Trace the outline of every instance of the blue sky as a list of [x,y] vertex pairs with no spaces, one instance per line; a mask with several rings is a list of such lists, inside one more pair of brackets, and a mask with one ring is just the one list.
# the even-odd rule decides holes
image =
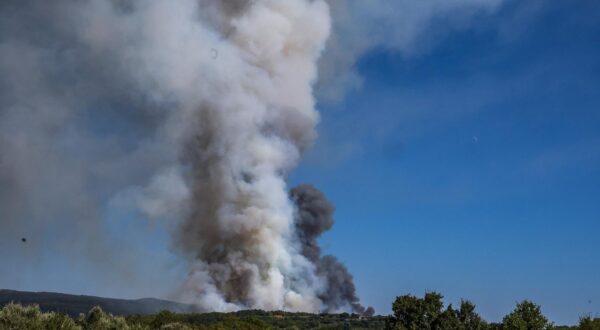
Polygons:
[[[322,118],[317,142],[290,177],[291,185],[308,181],[324,191],[337,208],[335,227],[321,239],[325,252],[338,256],[351,269],[363,303],[374,306],[379,314],[388,314],[395,296],[436,290],[444,294],[447,302],[458,303],[461,297],[472,300],[486,320],[497,321],[524,298],[541,304],[543,312],[558,324],[574,324],[581,314],[600,315],[600,117],[600,3],[596,0],[405,0],[331,1],[332,34],[321,61],[316,93]],[[64,292],[128,298],[152,296],[176,299],[171,293],[185,279],[188,269],[171,242],[172,221],[147,221],[134,206],[158,170],[179,164],[176,148],[157,136],[173,103],[155,104],[147,85],[137,87],[138,68],[114,66],[128,57],[117,34],[114,48],[100,56],[82,47],[79,33],[72,33],[81,22],[66,20],[65,12],[34,2],[17,2],[0,10],[0,71],[0,116],[0,146],[0,259],[11,267],[0,275],[0,288]],[[212,55],[212,48],[203,53],[203,40],[186,40],[179,45],[199,57]],[[140,71],[161,79],[160,73]]]
[[361,298],[382,313],[388,313],[395,295],[420,294],[432,289],[444,294],[447,302],[457,303],[461,297],[472,300],[486,319],[497,320],[510,311],[518,300],[530,299],[540,304],[550,319],[558,323],[575,323],[580,315],[600,312],[600,119],[600,4],[594,1],[547,1],[533,9],[525,2],[508,1],[493,14],[474,20],[467,28],[444,30],[444,21],[434,22],[429,34],[438,31],[436,41],[411,54],[381,46],[370,50],[358,60],[357,70],[363,78],[362,88],[349,92],[340,102],[321,101],[320,139],[293,176],[292,183],[312,182],[336,204],[336,226],[322,239],[326,252],[337,255],[354,273]]

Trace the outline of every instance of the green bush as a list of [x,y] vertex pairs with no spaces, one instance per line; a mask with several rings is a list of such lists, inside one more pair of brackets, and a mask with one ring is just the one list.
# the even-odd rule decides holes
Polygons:
[[[132,322],[130,325],[123,317],[116,317],[106,313],[99,307],[95,307],[86,315],[82,315],[76,321],[64,314],[52,312],[42,312],[37,305],[22,306],[18,304],[10,304],[6,305],[0,309],[0,330],[35,329],[60,330],[136,330],[152,329],[151,327]],[[184,327],[176,328],[175,326],[167,329],[187,329]]]
[[65,315],[53,312],[47,313],[42,313],[37,305],[23,306],[11,303],[4,306],[0,311],[0,329],[44,329],[69,330],[82,329],[72,319]]
[[128,324],[124,317],[116,317],[111,315],[104,312],[100,307],[96,306],[97,307],[92,308],[85,317],[80,317],[78,322],[84,329],[89,330],[115,330],[120,329],[127,330],[132,329]]

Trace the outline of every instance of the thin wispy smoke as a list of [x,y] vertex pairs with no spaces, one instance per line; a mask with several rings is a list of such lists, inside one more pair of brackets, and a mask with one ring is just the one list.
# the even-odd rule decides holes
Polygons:
[[332,34],[327,43],[326,51],[319,64],[319,82],[316,90],[321,101],[341,101],[348,91],[358,89],[363,83],[363,79],[355,64],[365,54],[374,49],[383,49],[394,52],[405,58],[426,52],[432,48],[446,33],[470,27],[472,22],[496,11],[505,0],[380,0],[359,1],[337,0],[327,0],[332,14]]

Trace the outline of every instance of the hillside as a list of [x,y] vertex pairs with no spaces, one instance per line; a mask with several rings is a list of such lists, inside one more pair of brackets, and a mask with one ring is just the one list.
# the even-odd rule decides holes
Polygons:
[[[296,313],[277,311],[248,310],[230,313],[194,313],[192,306],[159,299],[147,299],[129,300],[45,292],[26,292],[10,290],[0,290],[0,307],[6,306],[4,321],[11,322],[32,322],[31,312],[19,306],[10,305],[11,301],[23,306],[38,305],[42,312],[58,312],[67,314],[73,317],[79,325],[73,324],[73,329],[86,328],[93,319],[103,319],[107,322],[116,322],[118,328],[126,328],[125,324],[134,325],[140,329],[157,329],[170,324],[181,324],[190,329],[383,329],[386,318],[382,316],[364,317],[354,314],[322,314]],[[99,306],[103,311],[116,316],[122,316],[126,319],[114,318],[101,312],[89,312],[94,310],[94,306]],[[87,316],[83,319],[79,319],[80,312]],[[2,328],[2,315],[0,315],[0,328]]]
[[192,306],[169,301],[151,298],[138,299],[134,300],[106,298],[101,297],[47,292],[29,292],[0,289],[0,307],[11,302],[18,303],[24,305],[30,305],[34,304],[39,305],[42,311],[51,311],[64,313],[73,316],[77,316],[81,313],[86,313],[91,310],[94,306],[99,306],[105,311],[114,315],[142,315],[155,314],[165,310],[176,312],[192,312]]

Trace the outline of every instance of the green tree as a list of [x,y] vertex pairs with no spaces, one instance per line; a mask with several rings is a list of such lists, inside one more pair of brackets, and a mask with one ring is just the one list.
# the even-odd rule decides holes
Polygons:
[[153,319],[150,323],[150,324],[153,328],[158,329],[167,325],[173,327],[173,324],[177,323],[177,318],[175,314],[169,311],[164,310],[166,311],[162,311],[155,315]]
[[442,300],[443,296],[435,292],[428,292],[422,299],[411,295],[398,296],[392,305],[393,315],[387,323],[387,328],[392,329],[400,329],[415,330],[432,329],[433,323],[442,312],[443,304]]
[[466,328],[461,323],[458,317],[458,311],[454,310],[451,304],[450,304],[445,311],[440,314],[432,323],[432,329],[441,330],[463,330]]
[[548,321],[546,317],[542,314],[540,306],[528,300],[525,300],[517,304],[516,308],[509,314],[504,317],[502,323],[502,330],[540,330],[551,329],[552,325]]
[[465,300],[461,300],[460,309],[455,310],[451,304],[444,310],[444,306],[442,301],[443,297],[440,293],[432,292],[426,294],[422,299],[411,295],[398,296],[392,306],[393,314],[386,322],[386,329],[417,330],[488,330],[487,324],[475,311],[475,305],[470,302]]
[[475,311],[475,305],[467,300],[461,300],[461,304],[457,316],[460,323],[465,330],[484,330],[489,328],[487,324]]
[[600,318],[596,318],[592,319],[589,315],[584,317],[580,318],[579,327],[580,330],[600,330]]

